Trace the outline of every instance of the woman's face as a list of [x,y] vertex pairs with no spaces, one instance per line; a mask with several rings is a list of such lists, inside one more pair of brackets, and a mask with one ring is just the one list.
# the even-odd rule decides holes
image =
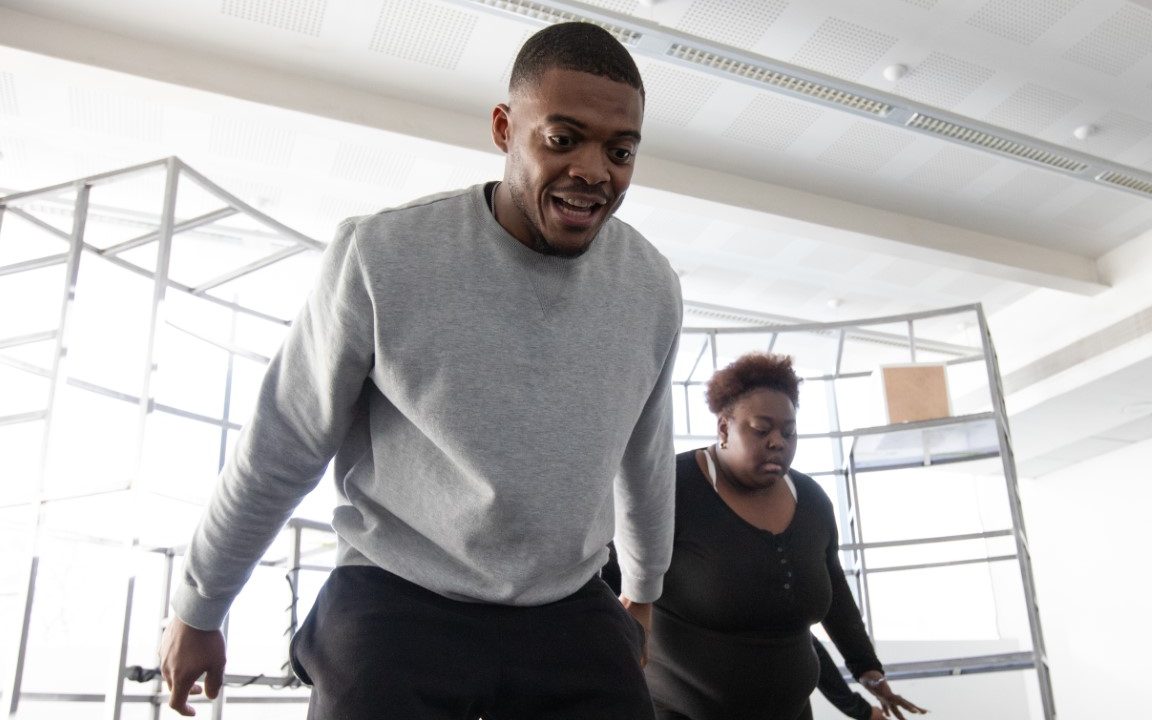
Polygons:
[[790,399],[783,392],[762,388],[745,394],[734,403],[727,417],[722,415],[718,421],[719,437],[729,445],[723,455],[725,470],[736,484],[750,490],[770,488],[787,473],[797,449],[796,410]]

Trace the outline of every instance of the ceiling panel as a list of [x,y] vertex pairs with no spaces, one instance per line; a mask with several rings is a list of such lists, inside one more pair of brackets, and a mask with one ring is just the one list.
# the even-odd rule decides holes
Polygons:
[[1152,11],[1130,4],[1126,4],[1093,29],[1063,54],[1065,59],[1111,76],[1123,75],[1152,54]]
[[872,123],[860,121],[855,123],[844,133],[827,147],[817,158],[821,161],[838,165],[861,173],[874,174],[915,141],[914,137],[890,127],[882,126]]
[[707,105],[722,83],[719,79],[707,77],[697,73],[660,64],[650,63],[641,68],[646,97],[644,119],[646,123],[659,122],[682,126],[686,125]]
[[264,0],[222,0],[220,14],[231,16],[280,29],[319,37],[327,8],[327,0],[279,0],[275,3]]
[[67,96],[70,123],[73,128],[91,132],[113,135],[130,140],[154,143],[160,140],[165,124],[163,107],[147,100],[117,95],[97,88],[70,87]]
[[262,165],[281,167],[291,165],[295,143],[295,131],[282,127],[270,126],[255,119],[222,116],[218,115],[213,118],[210,128],[208,141],[210,152],[222,157],[246,161]]
[[0,115],[19,115],[19,105],[16,92],[14,76],[8,72],[0,71]]
[[471,41],[479,19],[472,13],[447,7],[439,3],[426,0],[386,0],[381,8],[369,49],[406,60],[448,70],[456,69],[466,48]]
[[756,45],[789,4],[784,0],[695,0],[675,27],[689,34],[710,39],[733,47],[749,49]]
[[1081,104],[1082,100],[1033,83],[1028,83],[1013,92],[988,114],[987,120],[995,125],[1027,135],[1039,135],[1066,116],[1074,109]]
[[759,94],[733,120],[723,133],[725,137],[777,151],[786,149],[821,117],[824,111],[810,105],[768,94]]
[[855,24],[837,17],[830,17],[823,21],[813,34],[791,59],[794,64],[819,71],[840,79],[855,80],[873,68],[898,41],[896,37],[866,26]]
[[1024,4],[1016,0],[990,0],[967,20],[967,24],[1006,39],[1025,45],[1030,45],[1049,30],[1079,4],[1082,0],[1032,0]]
[[586,0],[587,4],[605,9],[622,14],[628,15],[636,12],[639,4],[637,0]]
[[961,103],[997,73],[993,68],[934,51],[895,83],[894,90],[896,94],[913,99],[944,109],[952,109]]

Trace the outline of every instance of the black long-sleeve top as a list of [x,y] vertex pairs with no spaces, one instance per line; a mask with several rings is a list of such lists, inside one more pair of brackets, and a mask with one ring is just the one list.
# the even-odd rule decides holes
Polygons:
[[656,605],[684,621],[712,632],[784,636],[807,631],[813,624],[822,623],[856,679],[867,670],[882,671],[839,562],[836,522],[831,502],[815,480],[794,470],[789,471],[797,491],[795,514],[789,526],[778,535],[755,527],[739,516],[715,491],[697,463],[695,450],[677,455],[676,517],[673,561],[665,579],[664,592]]
[[[674,553],[662,596],[657,602],[653,622],[678,636],[673,639],[654,634],[647,673],[655,700],[689,718],[791,717],[817,686],[839,710],[852,717],[868,720],[872,706],[848,688],[834,663],[808,630],[813,624],[822,622],[856,678],[870,669],[882,672],[839,563],[837,532],[831,502],[812,478],[790,471],[797,493],[796,511],[789,527],[777,535],[748,524],[717,495],[696,462],[696,451],[678,454]],[[764,654],[748,656],[746,638],[796,638],[779,647],[793,648],[783,654],[764,644]],[[612,553],[600,576],[619,593],[619,568]],[[726,636],[732,638],[732,646],[714,644]],[[677,649],[666,647],[669,639]],[[664,657],[669,652],[684,654]]]

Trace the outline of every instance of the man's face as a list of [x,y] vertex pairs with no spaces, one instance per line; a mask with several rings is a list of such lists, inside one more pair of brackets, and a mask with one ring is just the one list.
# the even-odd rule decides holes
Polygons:
[[617,210],[629,185],[643,117],[643,101],[639,91],[626,84],[588,73],[554,68],[546,71],[537,84],[516,89],[508,105],[498,105],[493,112],[492,132],[495,143],[507,154],[504,180],[497,191],[494,203],[499,223],[524,245],[552,255],[577,256],[585,251],[609,217]]

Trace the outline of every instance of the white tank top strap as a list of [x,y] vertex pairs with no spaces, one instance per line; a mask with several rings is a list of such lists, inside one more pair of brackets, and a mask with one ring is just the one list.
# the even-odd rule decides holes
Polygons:
[[714,459],[713,458],[711,448],[707,447],[704,450],[708,472],[708,478],[715,491],[717,484],[717,473]]

